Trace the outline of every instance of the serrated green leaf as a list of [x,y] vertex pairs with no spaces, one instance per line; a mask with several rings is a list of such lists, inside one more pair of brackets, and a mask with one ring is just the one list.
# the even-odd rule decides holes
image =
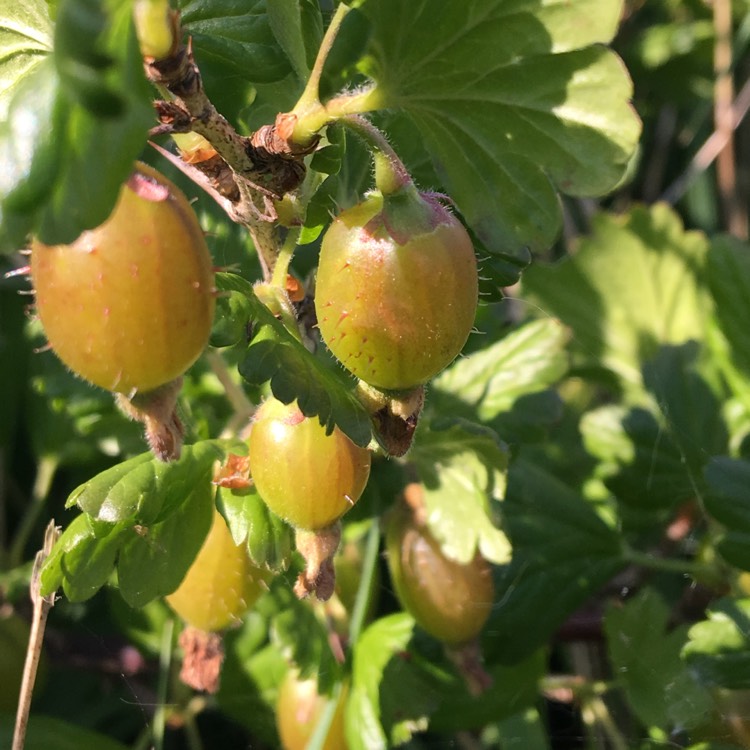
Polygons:
[[[513,562],[501,570],[497,583],[497,603],[485,631],[494,633],[492,641],[486,645],[489,659],[496,658],[505,663],[514,663],[542,646],[567,617],[625,564],[621,552],[621,542],[617,531],[605,524],[588,503],[569,487],[542,469],[520,459],[512,463],[509,471],[507,495],[503,505],[504,526],[513,546]],[[539,616],[540,601],[544,603],[544,617]]]
[[503,412],[508,412],[520,397],[542,390],[557,382],[567,370],[566,348],[570,333],[556,319],[550,318],[527,323],[495,343],[458,360],[434,380],[431,389],[430,400],[439,414],[442,401],[449,397],[452,404],[457,400],[466,404],[480,421],[490,421]]
[[729,236],[722,236],[713,239],[708,255],[707,271],[709,285],[716,304],[716,312],[721,328],[730,344],[732,358],[746,373],[750,373],[750,332],[747,325],[750,314],[750,249],[747,244]]
[[271,512],[253,487],[242,494],[234,493],[226,489],[220,489],[217,497],[219,509],[225,517],[234,541],[236,545],[246,543],[250,559],[255,566],[277,572],[282,572],[288,568],[293,548],[293,533],[291,528]]
[[682,657],[698,677],[707,685],[715,685],[735,690],[750,690],[750,599],[735,599],[725,598],[713,603],[709,608],[707,619],[692,626],[688,634],[689,639],[682,650]]
[[339,369],[333,369],[311,354],[257,298],[250,283],[238,275],[222,273],[217,275],[217,287],[222,290],[232,290],[243,293],[249,301],[252,310],[253,336],[244,359],[239,366],[240,373],[249,384],[259,386],[270,380],[271,388],[275,397],[286,404],[296,400],[301,411],[308,417],[317,416],[329,433],[336,426],[358,445],[365,446],[369,444],[372,434],[372,424],[368,414],[354,393],[354,382]]
[[615,672],[624,685],[630,703],[636,715],[646,727],[674,727],[690,729],[703,723],[712,710],[713,702],[709,693],[693,677],[679,656],[687,637],[687,626],[682,626],[668,631],[670,610],[655,589],[645,588],[621,606],[610,605],[607,610],[604,625],[610,659]]
[[378,620],[366,629],[354,647],[352,680],[346,716],[346,734],[348,743],[352,750],[384,750],[408,740],[414,732],[426,729],[429,716],[437,709],[438,697],[430,680],[403,655],[406,651],[416,623],[406,613],[398,613]]
[[525,750],[549,750],[550,746],[548,741],[544,722],[537,708],[529,708],[497,723],[497,736],[501,743],[507,743],[510,748],[515,744]]
[[491,429],[460,420],[433,422],[431,430],[420,429],[408,458],[415,465],[422,485],[428,526],[447,556],[461,563],[469,563],[478,551],[488,560],[500,564],[507,562],[511,551],[507,536],[493,523],[499,511],[494,504],[504,497],[507,462],[507,449]]
[[581,364],[606,367],[618,375],[624,386],[631,389],[637,399],[643,394],[642,363],[655,356],[661,344],[681,344],[689,339],[703,339],[712,304],[701,279],[708,245],[705,236],[697,232],[685,232],[677,214],[664,203],[648,207],[636,207],[624,218],[601,214],[594,218],[591,236],[583,241],[577,253],[554,266],[532,266],[523,276],[524,296],[539,305],[545,313],[555,315],[573,330],[572,348]]
[[271,30],[265,0],[180,0],[181,25],[192,39],[199,63],[211,62],[219,64],[225,72],[231,71],[235,75],[254,83],[267,83],[281,80],[289,73],[290,67]]
[[278,575],[271,584],[271,593],[279,608],[279,614],[274,618],[270,633],[272,641],[288,660],[299,669],[301,677],[316,677],[320,691],[326,694],[341,677],[341,666],[336,660],[330,646],[327,627],[318,619],[307,601],[298,599],[285,579]]
[[124,527],[111,527],[112,535],[102,538],[97,538],[86,515],[82,514],[73,520],[57,541],[51,553],[44,563],[41,574],[41,594],[46,596],[63,587],[66,594],[71,601],[82,601],[91,597],[105,584],[114,568],[115,558],[124,533],[128,533]]
[[306,81],[317,49],[323,34],[323,22],[318,2],[311,0],[266,0],[269,23],[275,37],[289,59],[295,72],[301,81]]
[[386,107],[401,107],[418,126],[450,194],[487,248],[520,266],[528,262],[528,250],[548,247],[559,227],[560,213],[553,183],[563,192],[591,195],[610,191],[622,176],[638,140],[641,126],[629,103],[633,87],[619,59],[600,44],[609,42],[617,27],[621,3],[588,1],[573,3],[544,2],[532,7],[521,0],[476,0],[458,5],[447,0],[423,0],[415,5],[393,0],[363,2],[362,10],[372,23],[373,36],[359,70],[376,79]]
[[51,52],[53,29],[49,15],[48,4],[43,0],[27,0],[23,3],[5,2],[0,12],[0,123],[6,119],[10,102],[16,87]]
[[127,522],[147,526],[160,522],[177,510],[187,496],[199,485],[210,487],[211,472],[214,462],[224,457],[227,449],[242,451],[242,444],[238,441],[216,441],[203,441],[183,448],[181,459],[173,462],[162,462],[149,453],[138,456],[103,472],[75,490],[67,501],[67,507],[76,504],[94,520],[105,523]]
[[132,607],[141,607],[157,597],[169,594],[178,587],[198,553],[208,533],[213,519],[214,507],[213,499],[214,489],[209,482],[201,482],[193,487],[175,510],[165,520],[131,533],[120,548],[117,565],[118,583],[123,599]]

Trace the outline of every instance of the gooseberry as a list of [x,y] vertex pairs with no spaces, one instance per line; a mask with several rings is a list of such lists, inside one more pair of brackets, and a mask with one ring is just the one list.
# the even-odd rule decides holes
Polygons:
[[[290,668],[279,688],[276,714],[278,731],[284,750],[303,750],[307,747],[325,708],[327,699],[318,693],[318,685],[316,679],[302,679],[296,670]],[[346,698],[348,694],[348,688],[345,684],[338,699],[335,711],[322,750],[347,750],[344,727]]]
[[266,588],[265,584],[266,574],[251,564],[244,545],[236,545],[222,516],[215,510],[212,526],[197,556],[180,585],[166,600],[170,606],[187,624],[204,631],[218,631],[238,621],[247,609],[252,606]]
[[327,231],[322,242],[317,276],[315,303],[321,336],[333,355],[353,374],[370,385],[387,390],[409,389],[425,383],[450,364],[463,347],[473,326],[477,304],[478,286],[477,265],[472,243],[462,224],[434,198],[418,194],[412,185],[393,195],[372,194],[361,203],[341,213]]
[[286,405],[274,398],[269,398],[260,407],[255,416],[248,441],[251,472],[256,489],[271,511],[297,529],[319,530],[330,526],[357,502],[365,487],[369,476],[371,457],[369,451],[356,445],[336,427],[329,435],[317,418],[305,418],[295,402]]
[[214,286],[211,258],[197,219],[187,199],[175,185],[146,164],[137,164],[129,181],[122,188],[116,205],[108,220],[95,229],[83,233],[70,245],[47,246],[38,241],[32,242],[31,269],[36,296],[36,309],[52,349],[71,370],[90,382],[108,390],[130,395],[137,391],[150,391],[179,377],[195,362],[208,341],[214,310]]
[[409,508],[398,506],[389,518],[386,533],[387,560],[391,576],[397,595],[403,606],[424,630],[448,646],[459,646],[476,638],[489,617],[494,595],[494,587],[490,565],[478,554],[469,564],[462,564],[446,557],[437,541],[426,526],[417,523]]

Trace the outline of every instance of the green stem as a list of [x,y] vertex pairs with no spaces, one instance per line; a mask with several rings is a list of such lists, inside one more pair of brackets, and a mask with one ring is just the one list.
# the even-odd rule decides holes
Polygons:
[[349,632],[349,642],[352,644],[356,643],[363,628],[377,565],[380,539],[380,528],[378,523],[373,521],[368,532],[359,587],[352,611]]
[[329,730],[339,702],[343,688],[343,682],[339,680],[334,686],[328,700],[312,735],[306,747],[306,750],[322,750],[325,744]]
[[22,563],[25,549],[28,541],[39,518],[50,490],[55,474],[59,465],[59,458],[55,456],[43,456],[38,464],[35,480],[32,488],[30,502],[15,534],[9,553],[9,567],[14,568]]
[[333,16],[319,48],[317,57],[304,91],[292,110],[297,119],[290,141],[303,146],[308,145],[316,134],[328,123],[341,118],[347,115],[371,111],[383,107],[383,97],[377,86],[346,93],[333,98],[324,105],[320,102],[319,84],[324,66],[344,18],[351,8],[340,2]]
[[696,578],[715,578],[718,572],[715,566],[709,564],[674,558],[668,558],[651,555],[631,548],[625,548],[624,553],[625,560],[629,563],[653,570],[658,571],[675,573]]
[[375,168],[375,180],[378,190],[384,195],[389,195],[413,184],[410,174],[382,132],[365,118],[359,115],[349,115],[342,118],[341,122],[356,133],[372,149]]
[[[380,528],[378,522],[372,522],[368,532],[360,584],[355,601],[350,622],[349,637],[350,643],[356,643],[364,624],[370,592],[375,576],[375,571],[377,563],[380,537]],[[322,750],[344,687],[341,680],[335,684],[330,697],[305,750]]]
[[320,81],[325,63],[344,19],[350,8],[342,2],[336,10],[320,44],[316,59],[304,90],[300,98],[292,111],[296,114],[320,107],[319,90]]
[[152,726],[153,750],[163,750],[166,721],[166,705],[168,694],[173,646],[174,620],[170,618],[165,622],[162,633],[159,663],[159,672],[156,705]]
[[284,290],[286,289],[286,282],[290,264],[301,233],[301,228],[296,227],[289,230],[276,260],[273,271],[271,281],[271,285]]
[[582,714],[585,722],[590,726],[595,724],[599,726],[606,736],[614,750],[629,750],[629,746],[626,739],[613,720],[609,710],[606,704],[602,698],[598,696],[591,696],[584,704]]

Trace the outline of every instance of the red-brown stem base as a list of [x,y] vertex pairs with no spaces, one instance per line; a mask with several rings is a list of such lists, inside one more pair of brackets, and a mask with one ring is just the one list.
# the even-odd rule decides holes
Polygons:
[[470,695],[479,696],[492,686],[494,678],[484,669],[481,648],[478,638],[464,644],[456,646],[445,646],[445,653],[464,680]]
[[116,402],[121,411],[130,418],[144,424],[146,440],[153,454],[162,461],[176,460],[180,457],[184,434],[184,428],[177,414],[177,402],[182,383],[181,377],[149,392],[140,392],[130,397],[116,393]]
[[314,531],[301,529],[297,529],[295,539],[297,549],[306,561],[306,569],[300,574],[294,587],[295,594],[301,599],[313,593],[320,601],[326,601],[333,595],[335,586],[335,574],[333,562],[333,557],[339,546],[341,538],[341,524],[337,522],[326,528]]
[[204,691],[213,694],[218,691],[222,666],[224,658],[223,640],[220,633],[210,633],[188,626],[180,633],[179,644],[184,654],[180,678],[183,683],[196,690]]

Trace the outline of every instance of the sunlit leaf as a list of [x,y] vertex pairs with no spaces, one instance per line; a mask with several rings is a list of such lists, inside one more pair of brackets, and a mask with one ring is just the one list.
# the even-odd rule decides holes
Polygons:
[[510,556],[510,545],[505,534],[496,524],[499,517],[498,501],[504,497],[506,480],[507,450],[492,430],[464,421],[434,422],[430,430],[421,429],[409,456],[410,461],[414,463],[422,485],[427,524],[447,556],[462,563],[469,563],[478,551],[491,562],[506,563]]
[[633,87],[619,59],[603,46],[614,36],[620,12],[620,2],[540,3],[534,6],[520,0],[473,0],[459,4],[444,0],[427,0],[406,4],[396,0],[363,2],[361,10],[372,22],[373,35],[359,69],[376,79],[386,107],[400,107],[412,118],[425,141],[439,173],[461,211],[487,248],[520,268],[529,261],[528,250],[548,247],[561,223],[556,189],[578,195],[600,194],[613,188],[624,172],[640,133],[640,124],[629,104]]
[[636,207],[623,217],[601,214],[594,218],[592,235],[583,240],[577,253],[554,266],[532,266],[523,277],[524,293],[546,313],[555,315],[573,331],[571,346],[581,364],[606,367],[618,375],[624,386],[640,394],[643,386],[642,363],[655,355],[661,345],[703,338],[712,303],[703,282],[703,271],[708,245],[704,234],[685,231],[677,214],[663,203],[648,207]]

